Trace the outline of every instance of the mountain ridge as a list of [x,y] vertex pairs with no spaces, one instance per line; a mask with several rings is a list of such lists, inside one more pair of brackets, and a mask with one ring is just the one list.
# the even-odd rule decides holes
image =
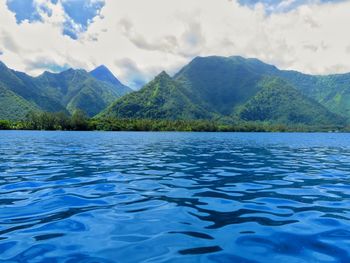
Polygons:
[[[273,113],[269,119],[255,120],[249,121],[265,121],[274,123],[279,122],[284,123],[314,125],[338,124],[345,121],[339,112],[331,109],[320,99],[306,88],[307,84],[298,85],[298,77],[302,76],[302,82],[312,78],[319,78],[303,74],[280,70],[274,66],[253,58],[248,59],[238,56],[225,57],[215,56],[197,57],[177,72],[173,78],[173,86],[168,83],[162,86],[163,93],[158,96],[149,96],[149,100],[142,91],[145,87],[154,92],[160,88],[154,83],[157,77],[139,91],[133,93],[133,100],[129,102],[129,97],[122,97],[98,116],[112,116],[121,118],[125,117],[130,118],[133,114],[132,109],[137,113],[136,117],[164,119],[165,103],[159,103],[158,99],[171,101],[178,100],[172,105],[182,105],[177,108],[173,107],[171,111],[177,114],[166,114],[167,118],[174,119],[202,119],[243,120],[239,110],[247,107],[252,100],[263,88],[262,82],[268,77],[277,80],[278,85],[286,87],[275,87],[274,90],[281,100],[285,101],[285,105],[270,101],[276,107],[286,115],[281,117]],[[175,86],[185,98],[180,98],[180,96],[170,97]],[[152,115],[146,114],[150,108],[157,108],[159,112]],[[193,109],[199,109],[203,114],[193,114]],[[124,115],[122,109],[129,108],[128,114]],[[301,109],[293,109],[292,104],[297,105]],[[311,118],[309,112],[319,115]],[[288,96],[292,96],[294,101],[288,101]],[[255,100],[256,103],[260,102],[268,100]],[[267,92],[263,94],[275,94]],[[166,109],[169,111],[169,103]],[[288,117],[293,115],[298,117]],[[265,111],[268,109],[263,107]]]
[[[71,115],[77,109],[83,110],[87,115],[91,117],[97,114],[104,109],[117,98],[131,92],[129,88],[122,84],[123,86],[114,85],[96,78],[84,69],[74,69],[70,68],[59,73],[53,73],[46,71],[36,77],[29,76],[25,73],[8,68],[2,61],[0,67],[0,84],[5,88],[29,103],[36,109],[43,111],[54,112],[64,112]],[[26,114],[16,114],[12,116],[8,115],[7,118],[12,119],[17,119]],[[28,112],[25,107],[22,112]],[[19,106],[16,111],[21,111]],[[25,103],[20,104],[25,106]]]
[[[22,104],[24,112],[30,108],[53,112],[62,111],[71,114],[77,109],[82,109],[91,117],[141,118],[154,119],[184,120],[199,119],[232,121],[261,121],[271,123],[319,125],[346,123],[350,120],[350,73],[326,75],[309,75],[297,71],[281,70],[256,58],[246,58],[239,56],[224,57],[220,56],[195,57],[171,78],[164,70],[141,89],[134,92],[119,81],[106,66],[101,65],[89,72],[82,69],[68,69],[59,73],[45,72],[39,76],[32,77],[24,73],[9,69],[4,63],[0,63],[0,82],[3,92],[8,100],[18,102],[14,111],[18,112]],[[17,118],[23,114],[15,114]]]

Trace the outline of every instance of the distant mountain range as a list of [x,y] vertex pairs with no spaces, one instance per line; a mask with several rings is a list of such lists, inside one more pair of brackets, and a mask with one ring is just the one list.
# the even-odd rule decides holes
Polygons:
[[77,109],[81,109],[90,117],[94,116],[103,110],[114,101],[118,98],[132,91],[131,89],[121,83],[105,66],[101,66],[90,72],[83,70],[78,70],[70,69],[57,74],[46,72],[37,77],[32,77],[24,73],[10,69],[4,64],[0,62],[0,119],[10,119],[14,120],[23,119],[30,111],[37,110],[52,112],[57,112],[62,111],[67,113],[72,113]]
[[323,76],[315,76],[303,74],[295,71],[284,71],[255,59],[247,59],[238,56],[228,57],[211,56],[213,57],[197,57],[184,67],[172,78],[163,72],[141,90],[127,95],[119,99],[99,115],[103,117],[110,116],[121,118],[128,118],[135,117],[140,118],[189,119],[211,119],[257,121],[275,123],[317,125],[344,124],[350,117],[350,101],[345,94],[350,94],[350,74]]
[[72,69],[56,74],[45,72],[41,76],[33,78],[23,73],[8,69],[4,64],[0,63],[0,119],[19,119],[24,117],[29,111],[38,110],[53,112],[60,111],[71,113],[80,108],[90,116],[104,117],[185,120],[207,119],[207,120],[267,122],[269,123],[319,125],[345,125],[350,119],[350,73],[344,74],[321,76],[309,75],[294,71],[284,71],[256,59],[248,59],[238,56],[226,57],[212,56],[210,57],[197,57],[171,78],[166,72],[162,72],[140,90],[134,92],[129,88],[121,83],[105,66],[101,66],[90,72]]

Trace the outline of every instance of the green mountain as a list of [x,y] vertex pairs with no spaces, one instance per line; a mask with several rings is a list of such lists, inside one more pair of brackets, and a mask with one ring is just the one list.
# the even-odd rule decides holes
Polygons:
[[53,99],[51,97],[48,90],[42,89],[36,83],[35,78],[29,76],[24,73],[15,71],[10,69],[4,64],[0,61],[0,83],[5,87],[24,99],[30,103],[35,105],[39,108],[44,110],[53,112],[58,111],[63,111],[64,107],[60,103]]
[[76,109],[80,109],[87,113],[90,116],[94,116],[104,109],[117,98],[125,94],[125,92],[119,90],[113,85],[106,82],[96,79],[84,70],[75,70],[71,69],[57,74],[46,72],[36,78],[36,84],[47,91],[50,91],[50,97],[57,101],[72,114]]
[[124,95],[133,91],[133,90],[125,85],[119,81],[107,67],[103,65],[101,65],[90,72],[90,76],[91,75],[96,79],[106,82],[112,85],[123,95]]
[[211,57],[197,57],[182,69],[171,79],[165,72],[161,74],[139,91],[120,98],[99,116],[109,116],[130,118],[173,119],[215,119],[234,120],[241,119],[249,121],[261,121],[274,123],[320,125],[324,125],[344,123],[344,119],[331,111],[327,106],[306,90],[307,84],[298,86],[297,77],[289,77],[289,72],[279,70],[275,67],[264,63],[256,59],[247,59],[240,57],[223,57],[213,56]]
[[191,100],[184,92],[182,85],[174,80],[166,73],[162,72],[152,81],[140,90],[127,95],[119,99],[114,103],[104,112],[100,116],[108,117],[131,118],[163,119],[195,119],[210,118],[213,116],[204,109],[194,104]]
[[341,115],[345,117],[350,121],[350,73],[345,74],[323,75],[313,76],[294,71],[278,71],[277,74],[280,77],[288,81],[292,84],[299,88],[305,95],[314,99],[323,105],[328,109],[333,112]]
[[191,98],[195,104],[200,105],[208,111],[223,115],[230,115],[234,113],[235,109],[246,101],[255,94],[259,89],[257,83],[264,77],[240,57],[228,58],[214,56],[205,58],[197,57],[175,75],[174,79],[183,84],[186,89],[187,96]]
[[29,112],[35,111],[39,111],[35,104],[32,104],[10,90],[4,87],[4,85],[0,83],[0,120],[15,120],[24,119]]
[[[6,117],[12,119],[17,119],[24,114],[11,114],[11,111],[4,107],[9,103],[14,95],[27,103],[20,103],[20,105],[31,105],[36,109],[51,112],[60,112],[73,113],[75,110],[80,109],[87,113],[91,117],[97,114],[118,98],[131,91],[130,89],[120,83],[114,84],[104,80],[100,80],[84,70],[75,70],[71,69],[57,74],[53,73],[45,72],[41,75],[37,77],[32,77],[24,73],[9,69],[6,65],[0,62],[0,81],[3,91],[6,89],[6,94],[11,91],[11,96],[7,95],[2,97],[2,104],[0,104],[0,111],[7,112]],[[16,106],[16,112],[21,111]],[[22,112],[26,112],[27,106]],[[108,71],[110,74],[112,79],[112,74]]]
[[105,66],[100,66],[92,71],[70,69],[57,74],[46,72],[37,77],[32,77],[24,73],[15,71],[8,68],[0,61],[0,83],[1,91],[0,118],[19,119],[26,115],[29,111],[38,110],[53,112],[62,111],[72,113],[79,108],[84,111],[90,116],[128,118],[136,118],[182,120],[204,119],[208,120],[241,121],[259,121],[271,123],[319,125],[331,125],[346,124],[350,119],[350,74],[343,74],[323,76],[313,76],[294,71],[284,71],[256,59],[248,59],[238,56],[226,57],[212,56],[210,57],[197,57],[184,67],[173,77],[163,72],[137,92],[133,92],[119,81]]
[[[309,75],[294,71],[280,70],[274,66],[265,63],[256,59],[246,59],[238,56],[226,57],[212,57],[196,58],[175,76],[176,79],[183,78],[189,80],[192,86],[203,91],[211,90],[210,97],[214,96],[216,102],[220,104],[224,110],[227,106],[221,94],[215,93],[218,84],[220,86],[220,90],[225,89],[226,101],[231,102],[235,95],[243,100],[251,95],[253,85],[249,87],[249,82],[261,78],[261,76],[272,76],[281,78],[287,81],[300,91],[306,96],[315,100],[332,112],[343,116],[350,120],[350,73],[345,74],[323,75]],[[232,88],[232,82],[237,84]],[[230,111],[230,102],[228,109]],[[237,93],[235,89],[239,90]]]
[[333,123],[343,123],[345,119],[329,111],[323,106],[312,99],[307,97],[284,80],[279,78],[273,78],[269,77],[261,81],[259,85],[261,88],[258,93],[245,103],[238,112],[240,118],[247,121],[266,121],[278,123],[289,124],[327,125]]

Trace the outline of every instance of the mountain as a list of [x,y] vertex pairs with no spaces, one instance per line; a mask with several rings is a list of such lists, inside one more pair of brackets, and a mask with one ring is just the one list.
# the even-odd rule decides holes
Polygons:
[[[0,110],[3,117],[14,119],[22,118],[29,110],[58,111],[65,111],[72,114],[77,108],[83,110],[90,116],[128,118],[169,119],[173,120],[180,119],[186,120],[199,119],[234,121],[240,120],[290,124],[324,125],[347,124],[350,120],[350,74],[326,75],[309,75],[294,71],[285,71],[256,59],[248,59],[238,56],[225,57],[215,56],[194,58],[189,64],[185,66],[173,77],[163,72],[137,92],[133,92],[119,81],[105,66],[100,66],[90,72],[83,70],[70,69],[57,74],[46,72],[37,77],[32,77],[24,73],[8,69],[5,64],[0,63],[0,72],[1,98]],[[15,105],[10,108],[3,105]]]
[[209,57],[197,57],[184,67],[171,79],[165,72],[161,74],[139,91],[123,97],[119,99],[99,116],[131,117],[159,119],[229,119],[234,120],[241,119],[249,121],[264,121],[274,123],[319,125],[338,124],[346,121],[330,108],[310,92],[306,90],[307,85],[299,85],[296,77],[289,77],[290,72],[280,70],[257,59],[246,59],[242,57],[224,57],[213,56]]
[[102,65],[89,72],[94,78],[108,83],[112,85],[118,90],[120,91],[120,93],[124,95],[133,91],[133,90],[120,82],[106,66]]
[[288,81],[292,84],[299,88],[305,95],[314,99],[323,105],[328,109],[333,112],[341,115],[345,117],[350,121],[350,73],[343,74],[323,75],[309,75],[305,74],[295,71],[278,71],[277,74],[280,77]]
[[284,80],[279,78],[274,78],[268,77],[259,83],[260,89],[258,93],[246,102],[239,111],[239,117],[244,120],[249,121],[268,121],[278,123],[291,124],[295,124],[299,123],[311,125],[327,125],[331,123],[343,123],[345,119],[329,111],[323,106],[312,99],[307,97]]
[[108,117],[131,118],[163,119],[193,119],[210,118],[211,114],[204,109],[194,104],[191,100],[183,91],[182,86],[171,78],[166,72],[162,72],[152,81],[139,91],[127,95],[118,100],[109,107],[101,116]]
[[[226,100],[231,101],[234,94],[243,99],[251,90],[248,86],[250,81],[258,76],[270,76],[282,78],[287,81],[300,91],[306,96],[315,100],[332,112],[343,116],[350,120],[350,73],[343,74],[323,75],[310,75],[302,73],[296,71],[280,70],[276,67],[265,63],[257,59],[251,58],[244,58],[239,56],[223,57],[214,56],[210,57],[197,57],[188,65],[183,68],[174,78],[178,79],[183,77],[187,80],[195,87],[204,89],[208,87],[212,88],[216,85],[224,85],[229,91]],[[220,95],[213,92],[212,96],[219,97],[218,102],[222,102]],[[238,82],[240,86],[230,87],[230,83]],[[241,93],[235,92],[236,87]],[[234,79],[235,74],[239,77]],[[214,77],[209,75],[214,73]],[[242,85],[246,88],[241,89]],[[225,102],[222,107],[225,108]]]
[[[41,75],[37,77],[32,77],[22,72],[15,71],[7,67],[4,63],[0,62],[0,83],[2,86],[2,93],[7,95],[1,97],[0,111],[4,112],[8,111],[5,118],[16,119],[22,118],[24,114],[10,114],[15,111],[6,110],[5,105],[8,105],[13,100],[14,96],[20,98],[15,101],[21,101],[20,105],[26,105],[27,110],[30,104],[34,109],[51,112],[60,112],[73,113],[76,109],[80,109],[87,113],[91,117],[97,114],[118,98],[129,92],[129,88],[122,84],[104,67],[104,71],[110,73],[109,78],[112,82],[101,80],[84,70],[77,70],[71,69],[58,73],[45,72]],[[16,112],[20,112],[16,105]],[[101,69],[94,72],[101,72]]]
[[196,104],[200,105],[208,111],[217,113],[223,115],[230,115],[234,112],[236,107],[240,105],[255,94],[258,90],[257,84],[264,76],[247,64],[241,57],[230,58],[218,57],[214,56],[205,58],[197,57],[175,75],[174,79],[183,84],[186,88],[186,93]]
[[104,109],[117,98],[122,96],[125,93],[114,86],[104,81],[100,81],[92,76],[84,70],[78,70],[70,69],[57,74],[45,72],[40,76],[36,78],[37,85],[47,90],[51,90],[51,97],[58,101],[62,105],[72,114],[76,109],[80,109],[87,113],[90,116],[94,116]]
[[33,104],[27,101],[21,97],[5,87],[4,85],[0,83],[0,120],[17,120],[25,118],[28,113],[34,111],[38,111],[39,109]]
[[[31,104],[33,104],[37,107],[44,110],[53,112],[58,111],[63,111],[64,107],[59,103],[55,100],[51,98],[48,90],[42,89],[36,84],[35,78],[32,77],[21,72],[18,72],[8,68],[4,63],[0,62],[0,83],[9,90],[26,100]],[[3,105],[0,106],[3,107]]]

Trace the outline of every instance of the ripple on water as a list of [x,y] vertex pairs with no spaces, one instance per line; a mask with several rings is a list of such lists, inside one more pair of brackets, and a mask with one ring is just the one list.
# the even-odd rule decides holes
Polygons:
[[190,133],[26,132],[0,131],[0,261],[11,262],[237,262],[350,262],[350,144],[350,134],[286,134]]

